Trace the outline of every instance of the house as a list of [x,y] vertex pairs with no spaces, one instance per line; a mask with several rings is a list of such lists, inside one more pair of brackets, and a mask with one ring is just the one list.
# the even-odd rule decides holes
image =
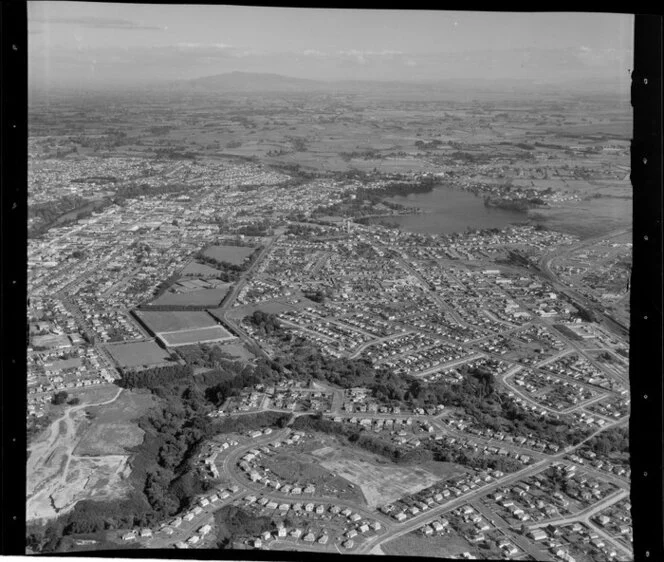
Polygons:
[[313,533],[312,532],[308,532],[303,538],[304,541],[313,543],[315,541],[315,537]]
[[122,536],[122,540],[126,541],[135,540],[136,538],[136,536],[135,532],[130,532],[128,533],[127,533]]
[[208,534],[211,530],[212,529],[211,525],[207,524],[198,529],[198,533],[204,536]]
[[321,544],[325,545],[328,541],[329,538],[328,535],[323,534],[318,540],[318,543]]
[[153,535],[152,530],[148,528],[145,528],[141,530],[140,533],[141,538],[151,538]]
[[546,539],[548,535],[547,534],[546,532],[541,529],[533,529],[528,533],[531,538],[536,541],[540,541]]
[[345,533],[345,536],[349,538],[353,538],[353,537],[357,536],[358,532],[354,529],[351,529]]

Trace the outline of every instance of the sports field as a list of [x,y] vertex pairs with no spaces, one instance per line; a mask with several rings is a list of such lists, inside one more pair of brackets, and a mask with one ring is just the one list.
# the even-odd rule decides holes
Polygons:
[[176,305],[203,306],[218,307],[225,296],[231,284],[227,286],[213,289],[203,289],[196,291],[181,293],[175,293],[169,292],[165,293],[155,300],[151,304],[160,305]]
[[227,340],[235,338],[230,333],[220,326],[214,326],[203,328],[160,333],[158,337],[168,346],[188,345],[198,343]]
[[123,367],[134,367],[144,365],[149,365],[163,363],[169,358],[169,354],[162,348],[153,341],[114,344],[107,344],[106,348],[115,360]]
[[204,250],[204,255],[205,255],[219,262],[227,262],[236,265],[241,265],[256,249],[252,247],[220,246],[210,246]]
[[210,327],[216,325],[215,321],[210,315],[203,311],[149,311],[141,310],[135,312],[151,330],[156,334],[164,332],[172,332],[189,329]]
[[215,277],[220,274],[220,270],[218,270],[205,264],[202,264],[195,261],[190,261],[180,273],[184,276],[203,276],[201,277],[210,276]]

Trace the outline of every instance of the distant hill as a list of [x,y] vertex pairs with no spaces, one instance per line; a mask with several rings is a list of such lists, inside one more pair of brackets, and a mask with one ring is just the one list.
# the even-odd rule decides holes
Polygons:
[[182,88],[186,88],[232,92],[287,91],[308,91],[329,89],[329,84],[319,81],[292,77],[269,73],[253,73],[237,71],[189,80],[177,84]]

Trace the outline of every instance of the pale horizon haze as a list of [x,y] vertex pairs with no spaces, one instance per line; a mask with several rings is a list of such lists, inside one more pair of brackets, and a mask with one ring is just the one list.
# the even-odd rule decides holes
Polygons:
[[544,83],[599,81],[621,90],[629,88],[633,56],[633,15],[604,13],[543,13],[273,8],[217,5],[119,4],[76,2],[28,2],[29,89],[40,91],[55,88],[120,88],[169,81],[185,80],[235,71],[276,74],[318,80],[366,80],[414,82],[448,80],[523,80]]

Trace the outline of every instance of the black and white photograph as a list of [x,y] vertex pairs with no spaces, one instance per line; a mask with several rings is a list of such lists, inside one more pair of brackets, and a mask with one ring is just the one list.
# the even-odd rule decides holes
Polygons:
[[128,553],[173,550],[171,556],[274,560],[351,555],[559,562],[634,561],[630,450],[630,346],[633,221],[632,163],[635,14],[601,12],[511,12],[37,1],[27,3],[27,382],[25,502],[25,554]]

